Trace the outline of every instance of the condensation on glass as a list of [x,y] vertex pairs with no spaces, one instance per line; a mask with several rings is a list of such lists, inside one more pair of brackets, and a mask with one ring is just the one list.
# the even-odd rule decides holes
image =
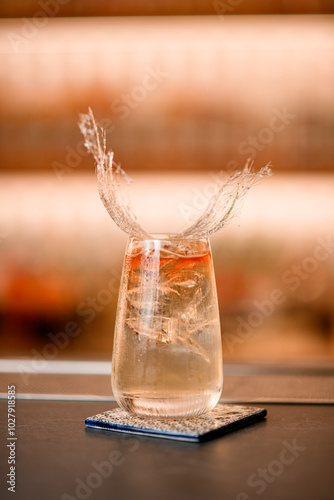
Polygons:
[[199,415],[212,409],[218,401],[222,390],[223,377],[222,370],[222,348],[217,295],[209,239],[174,239],[165,235],[142,240],[130,237],[125,257],[118,306],[112,364],[112,386],[115,399],[122,408],[140,416],[171,417],[190,417]]

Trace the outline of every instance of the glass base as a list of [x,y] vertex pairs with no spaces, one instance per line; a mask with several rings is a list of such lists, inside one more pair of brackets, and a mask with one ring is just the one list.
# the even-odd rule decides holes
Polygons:
[[137,416],[153,418],[189,418],[201,415],[213,409],[218,402],[221,394],[221,390],[211,393],[202,393],[179,397],[148,397],[137,395],[124,395],[116,397],[116,400],[123,409]]

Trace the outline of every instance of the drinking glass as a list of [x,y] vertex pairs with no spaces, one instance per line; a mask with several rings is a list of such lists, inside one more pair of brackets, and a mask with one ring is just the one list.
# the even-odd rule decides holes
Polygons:
[[116,400],[122,408],[138,416],[162,418],[189,418],[207,412],[215,406],[221,394],[223,381],[221,336],[217,295],[210,244],[208,238],[195,239],[181,238],[171,235],[157,235],[144,239],[129,237],[124,263],[118,302],[112,362],[112,388]]

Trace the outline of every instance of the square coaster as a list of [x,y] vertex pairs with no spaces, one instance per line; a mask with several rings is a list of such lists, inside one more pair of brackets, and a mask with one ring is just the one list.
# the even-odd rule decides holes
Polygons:
[[265,409],[229,404],[218,404],[215,408],[206,414],[200,416],[187,419],[151,419],[138,417],[134,416],[119,408],[101,413],[86,419],[85,425],[89,427],[119,432],[193,442],[199,442],[209,440],[245,426],[262,419],[268,414]]

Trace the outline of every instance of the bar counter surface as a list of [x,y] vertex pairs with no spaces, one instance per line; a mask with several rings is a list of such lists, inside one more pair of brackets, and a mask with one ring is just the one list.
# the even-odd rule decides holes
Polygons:
[[10,451],[7,424],[7,400],[3,398],[0,402],[1,418],[1,498],[14,498],[18,500],[71,500],[75,499],[118,500],[251,500],[255,499],[278,500],[329,500],[333,498],[334,486],[334,404],[316,404],[254,403],[253,406],[266,408],[268,414],[266,419],[205,443],[191,443],[130,435],[86,428],[84,422],[87,417],[117,407],[114,401],[83,401],[42,399],[17,399],[15,407],[16,422],[15,437],[15,494],[8,491],[7,476],[9,469],[8,459]]

